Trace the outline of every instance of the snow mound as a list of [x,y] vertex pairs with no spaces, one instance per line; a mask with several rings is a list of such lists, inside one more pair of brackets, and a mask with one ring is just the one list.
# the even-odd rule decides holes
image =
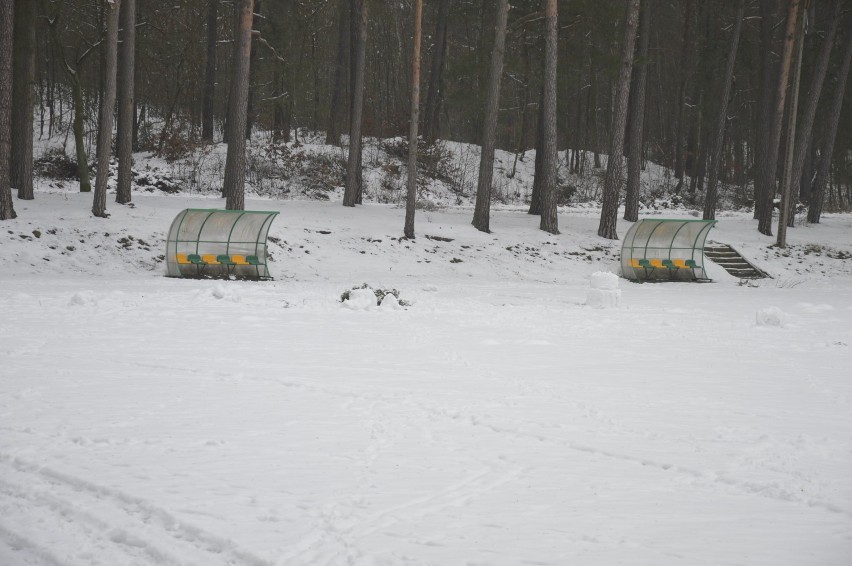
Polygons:
[[398,299],[391,293],[387,293],[384,297],[381,302],[380,306],[380,310],[386,311],[391,310],[401,310],[402,306],[400,305]]
[[212,296],[217,299],[223,299],[228,296],[228,292],[222,284],[217,284],[211,291]]
[[361,289],[354,289],[350,291],[347,299],[342,302],[343,306],[352,310],[369,310],[375,308],[377,305],[376,296],[373,290],[369,288],[363,288]]
[[784,327],[787,321],[787,314],[779,308],[774,306],[758,310],[756,314],[756,323],[758,326],[779,327]]
[[69,306],[92,306],[97,305],[98,301],[95,295],[92,291],[81,291],[76,293],[70,298],[69,302]]
[[591,307],[600,309],[609,308],[618,308],[621,303],[621,291],[619,288],[619,279],[617,275],[609,272],[597,271],[590,276],[590,289],[588,290],[586,304]]
[[621,290],[588,289],[586,305],[595,308],[603,309],[606,308],[618,308],[621,304]]
[[590,285],[592,289],[611,290],[619,289],[619,277],[613,273],[607,272],[599,271],[594,273],[590,277]]

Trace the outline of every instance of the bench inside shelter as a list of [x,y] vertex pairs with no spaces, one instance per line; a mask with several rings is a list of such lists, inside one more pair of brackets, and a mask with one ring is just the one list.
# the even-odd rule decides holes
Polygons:
[[271,224],[278,212],[264,211],[242,211],[211,209],[187,209],[180,212],[172,223],[168,234],[166,252],[167,275],[173,277],[215,277],[266,280],[272,279],[268,267],[267,238]]
[[632,225],[624,237],[621,256],[621,266],[622,274],[625,278],[638,281],[709,281],[703,266],[704,262],[703,250],[708,234],[717,221],[713,220],[683,219],[642,219]]

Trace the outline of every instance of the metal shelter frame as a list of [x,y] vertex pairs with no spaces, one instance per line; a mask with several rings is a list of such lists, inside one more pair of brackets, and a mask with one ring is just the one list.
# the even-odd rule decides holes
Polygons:
[[685,281],[708,280],[704,267],[704,246],[709,232],[717,222],[716,220],[682,219],[642,219],[631,226],[624,238],[621,255],[621,265],[622,275],[627,279],[643,281],[648,280],[678,280]]
[[279,212],[273,211],[253,211],[210,209],[185,209],[174,218],[168,233],[166,247],[167,276],[176,277],[229,276],[252,279],[270,279],[267,263],[267,238],[272,222]]

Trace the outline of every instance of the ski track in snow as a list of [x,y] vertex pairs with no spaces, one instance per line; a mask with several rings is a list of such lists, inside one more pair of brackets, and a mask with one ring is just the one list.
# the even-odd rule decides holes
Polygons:
[[[68,475],[48,467],[42,467],[0,453],[0,464],[7,468],[0,479],[0,492],[7,498],[0,533],[8,545],[36,549],[36,554],[47,555],[43,550],[14,532],[16,519],[25,523],[35,519],[41,528],[62,533],[69,540],[96,540],[103,545],[98,551],[110,555],[103,564],[143,563],[140,559],[164,565],[195,564],[244,564],[248,566],[269,566],[269,562],[235,546],[231,541],[179,520],[167,511],[131,494]],[[82,550],[77,556],[69,557],[69,564],[94,558],[90,551]],[[195,556],[188,562],[172,555],[171,549],[180,549],[181,556]]]

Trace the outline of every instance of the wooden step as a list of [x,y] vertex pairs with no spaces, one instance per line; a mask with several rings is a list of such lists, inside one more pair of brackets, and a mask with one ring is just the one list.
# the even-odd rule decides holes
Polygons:
[[733,276],[742,279],[756,279],[768,277],[767,274],[752,264],[737,251],[729,245],[715,242],[710,242],[704,249],[704,256],[717,264]]

